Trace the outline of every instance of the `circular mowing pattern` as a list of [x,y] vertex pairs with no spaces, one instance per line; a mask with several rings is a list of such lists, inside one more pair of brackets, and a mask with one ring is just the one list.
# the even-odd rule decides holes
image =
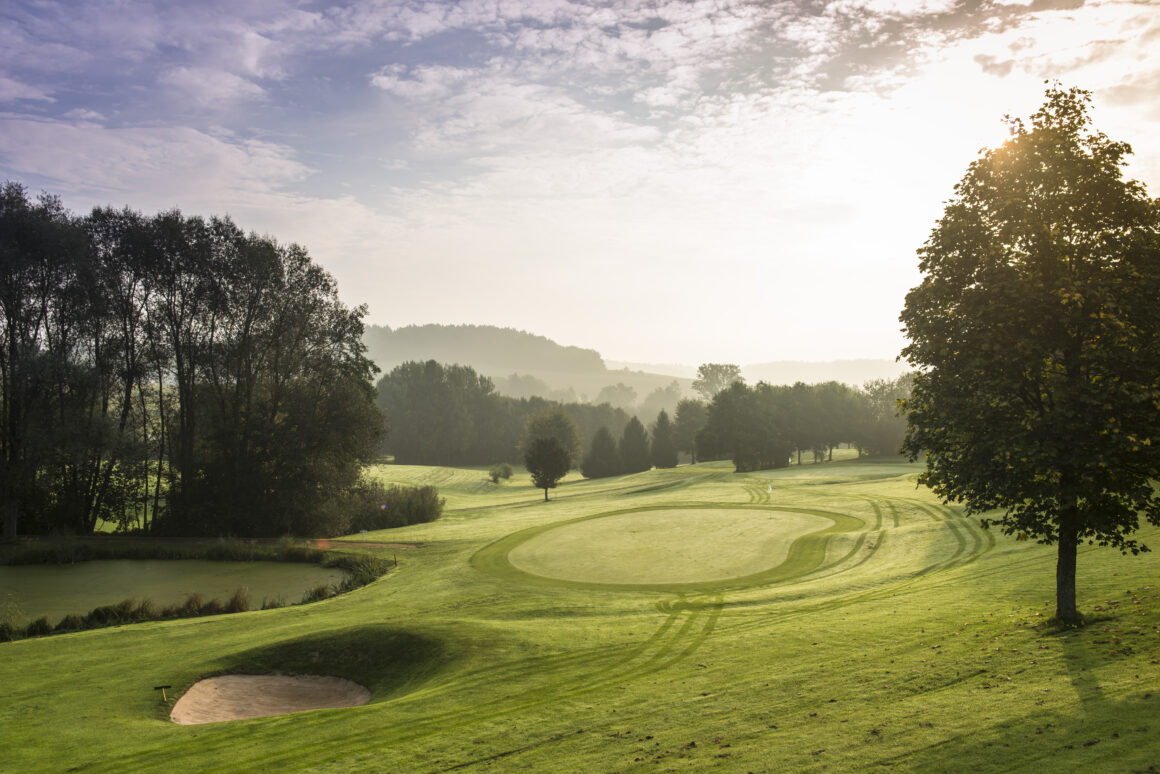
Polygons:
[[683,508],[643,507],[585,517],[566,522],[542,525],[511,534],[479,550],[470,561],[479,570],[508,580],[581,588],[633,591],[715,591],[781,582],[810,573],[827,563],[827,547],[834,536],[862,531],[867,526],[862,519],[840,513],[810,509],[780,509],[767,506],[737,505],[690,505]]
[[523,572],[561,580],[623,585],[648,585],[714,582],[756,574],[783,563],[795,539],[831,525],[830,520],[807,514],[773,511],[685,509],[620,514],[568,524],[533,537],[507,554],[512,565]]

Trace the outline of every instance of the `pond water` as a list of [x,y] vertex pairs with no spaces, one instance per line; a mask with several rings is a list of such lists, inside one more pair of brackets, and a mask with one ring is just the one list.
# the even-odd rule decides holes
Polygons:
[[7,614],[20,624],[45,616],[54,624],[67,614],[84,615],[95,607],[115,604],[125,599],[150,599],[156,608],[183,603],[192,593],[199,593],[205,601],[216,598],[225,603],[240,587],[248,590],[251,610],[260,608],[264,600],[281,600],[288,604],[299,602],[306,591],[322,584],[337,585],[346,577],[342,570],[309,563],[213,561],[201,560],[98,560],[69,565],[32,565],[0,566],[0,619]]

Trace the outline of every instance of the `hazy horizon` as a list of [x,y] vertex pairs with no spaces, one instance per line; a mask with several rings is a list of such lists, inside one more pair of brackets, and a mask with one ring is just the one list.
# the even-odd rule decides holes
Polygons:
[[536,332],[561,344],[594,348],[611,361],[682,364],[896,358],[903,342],[897,317],[907,290],[919,281],[916,254],[978,149],[1003,142],[1003,115],[1027,116],[1041,105],[1045,78],[1093,90],[1095,128],[1136,147],[1129,174],[1160,194],[1160,13],[1155,5],[1076,0],[993,1],[967,6],[943,0],[572,2],[568,0],[319,2],[157,4],[131,1],[110,5],[16,1],[0,9],[0,177],[56,194],[78,214],[96,205],[230,215],[243,228],[301,244],[336,278],[345,303],[369,305],[368,323],[396,327],[427,323],[492,325]]

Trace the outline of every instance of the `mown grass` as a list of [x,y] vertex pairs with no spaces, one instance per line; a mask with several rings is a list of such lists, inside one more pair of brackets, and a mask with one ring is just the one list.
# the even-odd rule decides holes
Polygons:
[[[448,501],[443,521],[368,534],[364,551],[398,555],[400,567],[372,585],[313,605],[209,619],[142,624],[0,645],[0,723],[6,743],[0,771],[251,770],[372,771],[857,771],[887,768],[905,771],[1146,771],[1160,763],[1160,562],[1156,553],[1132,557],[1092,547],[1080,550],[1079,596],[1090,625],[1071,631],[1051,628],[1054,550],[987,532],[914,487],[914,465],[850,460],[740,476],[721,463],[594,481],[567,479],[545,504],[522,470],[509,483],[491,484],[484,471],[382,466],[374,474],[391,483],[435,483]],[[688,589],[578,586],[530,575],[504,564],[504,541],[521,532],[632,509],[732,506],[843,514],[852,525],[810,542],[810,559],[767,577]],[[362,707],[201,726],[174,726],[153,685],[173,684],[170,698],[211,673],[279,671],[343,676],[371,687],[372,702]],[[1148,529],[1144,539],[1160,549],[1160,530]],[[375,543],[415,543],[403,550]]]

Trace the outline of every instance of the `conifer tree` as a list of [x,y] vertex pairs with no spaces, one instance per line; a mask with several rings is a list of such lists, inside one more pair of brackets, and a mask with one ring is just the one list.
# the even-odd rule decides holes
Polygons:
[[591,449],[582,461],[581,472],[586,478],[598,478],[618,475],[621,471],[620,457],[616,442],[606,426],[601,426],[594,435]]
[[641,422],[634,416],[625,427],[619,445],[620,458],[623,471],[627,473],[635,473],[649,470],[652,466],[650,445],[648,434]]
[[675,468],[679,460],[674,436],[674,428],[666,411],[662,410],[658,414],[656,422],[653,427],[651,451],[651,457],[653,465],[658,468]]

